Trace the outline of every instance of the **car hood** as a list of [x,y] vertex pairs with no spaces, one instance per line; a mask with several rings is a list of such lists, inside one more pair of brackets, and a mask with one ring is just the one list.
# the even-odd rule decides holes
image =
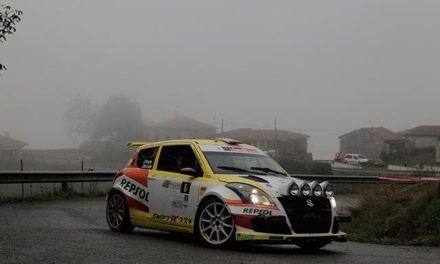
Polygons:
[[288,176],[279,176],[265,175],[251,174],[249,175],[219,175],[219,180],[225,182],[231,183],[236,182],[247,184],[257,187],[261,189],[265,192],[272,197],[278,197],[288,195],[288,190],[291,184],[294,182],[301,186],[304,181],[297,178],[292,177]]

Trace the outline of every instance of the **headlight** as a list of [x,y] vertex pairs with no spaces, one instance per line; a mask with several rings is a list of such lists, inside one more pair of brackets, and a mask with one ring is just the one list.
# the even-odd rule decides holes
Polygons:
[[323,191],[322,187],[318,184],[316,184],[313,189],[313,195],[316,196],[321,196],[323,192]]
[[326,196],[328,197],[333,196],[333,188],[331,184],[328,182],[326,181],[321,183],[321,186],[325,195]]
[[297,184],[294,182],[290,185],[289,190],[289,194],[293,196],[295,196],[299,195],[300,191],[300,189],[298,185],[299,184]]
[[269,196],[267,196],[264,192],[259,189],[252,186],[246,184],[236,183],[231,183],[226,185],[226,188],[227,187],[233,191],[240,197],[243,202],[243,203],[261,205],[271,206],[275,206],[275,205]]
[[333,196],[332,198],[331,196],[330,200],[332,208],[333,209],[337,208],[336,207],[336,201]]
[[309,196],[311,192],[311,188],[309,184],[308,183],[304,183],[301,188],[301,194],[304,196]]

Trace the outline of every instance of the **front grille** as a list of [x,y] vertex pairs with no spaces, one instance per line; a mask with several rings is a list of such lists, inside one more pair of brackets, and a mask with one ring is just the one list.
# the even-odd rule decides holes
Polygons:
[[283,206],[291,223],[294,233],[327,233],[330,231],[332,216],[330,202],[328,198],[324,197],[302,196],[289,196],[277,198]]
[[270,217],[257,217],[252,219],[251,221],[252,227],[256,232],[260,232],[278,234],[291,234],[291,232],[287,224],[286,219],[284,216],[272,216]]

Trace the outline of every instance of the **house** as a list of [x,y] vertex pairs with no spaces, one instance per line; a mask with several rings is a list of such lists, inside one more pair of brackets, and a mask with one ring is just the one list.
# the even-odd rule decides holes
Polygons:
[[204,138],[208,139],[213,138],[216,132],[216,127],[208,124],[203,123],[193,119],[181,115],[177,115],[173,118],[162,122],[148,125],[148,134],[147,139],[153,141],[158,141],[174,139],[183,139]]
[[242,128],[220,133],[215,137],[224,138],[229,138],[239,140],[244,143],[246,143],[257,147],[277,158],[289,158],[303,160],[311,160],[312,158],[311,153],[307,153],[308,141],[309,136],[302,134],[284,130],[259,129],[245,128]]
[[436,162],[440,162],[440,126],[426,125],[421,125],[398,133],[408,138],[411,142],[414,148],[418,149],[435,148],[436,150]]
[[9,133],[5,133],[5,135],[0,135],[0,159],[13,159],[20,158],[21,154],[22,148],[28,145],[28,143],[9,137]]
[[340,136],[339,138],[340,142],[340,153],[355,153],[362,154],[373,160],[380,160],[383,154],[393,155],[401,153],[406,153],[408,148],[409,142],[406,137],[383,127],[368,127],[355,130]]
[[440,126],[433,126],[424,125],[418,126],[398,133],[408,138],[412,142],[414,147],[419,149],[424,148],[436,148],[439,143],[440,139]]

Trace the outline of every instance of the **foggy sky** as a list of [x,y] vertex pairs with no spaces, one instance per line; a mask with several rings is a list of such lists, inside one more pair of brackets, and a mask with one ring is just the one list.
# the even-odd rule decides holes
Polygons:
[[18,24],[16,33],[0,46],[0,62],[9,68],[0,75],[0,132],[9,131],[11,136],[31,143],[28,148],[57,148],[74,146],[67,135],[67,126],[62,117],[66,102],[72,97],[79,94],[89,97],[97,104],[101,104],[113,95],[123,94],[140,103],[145,121],[156,121],[172,117],[175,110],[180,113],[210,124],[216,119],[218,127],[221,117],[225,119],[225,130],[241,127],[272,128],[277,117],[278,127],[310,135],[309,148],[315,158],[331,158],[338,149],[338,136],[357,128],[369,126],[383,126],[398,131],[424,124],[440,125],[440,30],[439,1],[292,1],[223,0],[219,1],[58,1],[0,1],[24,11],[23,20]]

